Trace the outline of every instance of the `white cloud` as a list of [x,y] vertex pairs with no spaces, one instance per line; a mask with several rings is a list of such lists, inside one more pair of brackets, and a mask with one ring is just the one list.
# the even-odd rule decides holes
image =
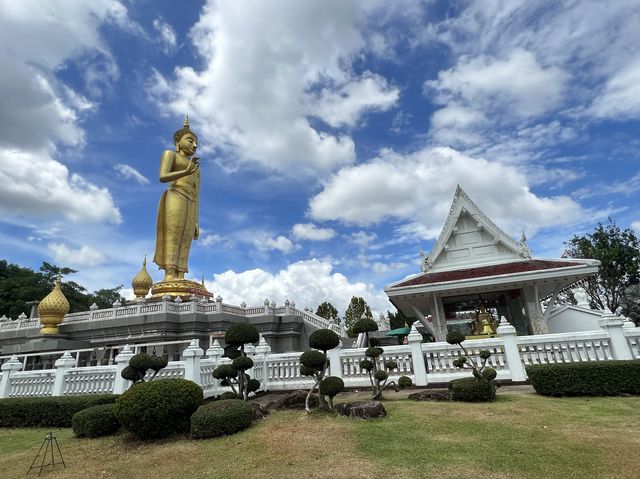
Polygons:
[[394,309],[383,292],[375,289],[373,285],[360,282],[351,283],[343,274],[334,272],[330,262],[313,260],[295,262],[274,274],[258,269],[237,273],[230,270],[223,273],[214,275],[214,281],[206,283],[208,290],[221,295],[226,303],[239,304],[244,301],[249,305],[260,305],[267,299],[275,301],[280,306],[287,299],[295,302],[298,309],[302,309],[307,306],[314,309],[325,300],[331,302],[343,316],[352,296],[363,297],[374,311],[383,312]]
[[333,238],[336,234],[334,230],[330,228],[319,228],[315,225],[311,223],[307,223],[303,224],[295,224],[292,229],[292,231],[294,238],[301,240],[324,241]]
[[376,273],[381,274],[403,269],[409,266],[405,263],[401,262],[381,263],[383,262],[375,262],[371,264],[371,269]]
[[149,184],[149,180],[136,169],[130,165],[124,164],[118,164],[113,167],[123,178],[128,179],[133,179],[141,185]]
[[0,148],[0,185],[0,209],[7,215],[22,214],[39,217],[51,215],[61,216],[73,221],[83,223],[104,221],[114,223],[121,223],[121,215],[109,191],[88,182],[79,175],[70,173],[64,165],[52,159],[47,151],[31,152]]
[[636,234],[640,235],[640,220],[638,221],[634,221],[630,224],[630,228],[636,232]]
[[153,27],[159,35],[157,40],[163,47],[164,51],[168,54],[172,53],[175,49],[177,45],[177,39],[175,31],[172,26],[165,22],[160,19],[156,18],[153,22]]
[[265,238],[257,238],[253,240],[253,243],[258,249],[266,251],[271,250],[277,250],[283,253],[288,253],[294,249],[294,245],[287,237],[280,235],[274,238],[269,237]]
[[316,115],[333,127],[354,126],[362,115],[369,111],[385,111],[394,106],[399,97],[399,90],[389,87],[385,79],[381,76],[368,73],[360,79],[347,83],[338,90],[332,89],[323,89],[317,101],[313,110]]
[[48,248],[53,256],[54,260],[59,264],[63,265],[80,266],[94,266],[102,264],[106,261],[105,255],[99,251],[85,244],[78,249],[70,249],[66,244],[49,243]]
[[484,110],[503,109],[520,117],[526,117],[538,115],[558,106],[562,98],[562,94],[568,75],[559,68],[551,66],[546,68],[540,65],[532,53],[521,49],[516,49],[505,58],[479,57],[475,58],[461,57],[455,67],[445,71],[440,71],[437,80],[427,82],[428,87],[436,91],[438,103],[447,104],[460,102],[473,108]]
[[360,28],[373,2],[313,1],[303,2],[288,0],[257,2],[235,0],[231,2],[207,2],[189,36],[200,57],[203,68],[177,67],[172,78],[166,78],[156,71],[151,81],[151,97],[177,115],[191,111],[194,127],[202,137],[204,151],[212,145],[222,152],[217,161],[229,169],[248,162],[289,175],[313,175],[326,173],[355,161],[355,146],[351,137],[342,133],[324,131],[311,123],[311,117],[319,115],[334,125],[352,125],[367,112],[388,109],[397,97],[397,91],[388,87],[384,79],[372,73],[356,74],[351,65],[357,54],[367,47]]
[[224,241],[224,239],[221,235],[215,234],[203,234],[201,230],[201,235],[199,239],[199,244],[206,247],[215,244],[220,243]]
[[352,243],[362,248],[366,248],[377,239],[377,235],[374,232],[368,233],[365,231],[357,231],[359,232],[354,232],[347,235],[348,240]]
[[[93,110],[96,106],[93,102],[60,81],[56,75],[58,70],[73,62],[83,76],[90,91],[117,78],[118,69],[100,35],[101,25],[114,24],[125,30],[133,30],[126,8],[117,0],[98,0],[94,2],[70,2],[62,0],[35,3],[0,0],[0,71],[0,125],[0,180],[3,186],[0,192],[0,208],[7,214],[49,215],[56,214],[74,221],[120,221],[120,214],[108,190],[87,182],[79,175],[71,173],[57,158],[57,149],[61,145],[80,150],[84,144],[84,132],[79,125],[81,116]],[[93,74],[99,71],[99,78],[93,78]]]
[[574,200],[566,196],[540,197],[530,192],[525,176],[516,168],[495,162],[469,157],[449,148],[425,149],[404,157],[389,150],[370,163],[342,169],[328,181],[323,191],[311,199],[309,213],[312,218],[319,220],[339,220],[347,224],[370,225],[389,219],[410,224],[399,227],[405,235],[408,229],[414,232],[419,232],[424,239],[436,237],[448,212],[455,187],[458,182],[489,216],[509,232],[516,233],[525,229],[530,236],[541,228],[558,225],[575,223],[583,219],[584,211]]
[[631,118],[640,118],[640,56],[608,80],[603,91],[594,101],[589,111],[595,116],[602,118],[609,118],[615,120],[625,120]]

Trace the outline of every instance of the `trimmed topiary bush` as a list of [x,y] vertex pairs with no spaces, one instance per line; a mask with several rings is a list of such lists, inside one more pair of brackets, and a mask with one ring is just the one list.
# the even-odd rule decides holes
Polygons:
[[399,377],[398,382],[398,387],[401,389],[407,388],[412,386],[413,385],[412,380],[411,378],[405,375]]
[[327,329],[320,329],[313,332],[309,337],[309,343],[310,347],[318,350],[325,351],[325,352],[338,346],[340,341],[339,337],[334,331]]
[[300,362],[302,365],[315,371],[320,371],[325,365],[326,360],[326,356],[322,352],[315,350],[310,350],[301,354],[300,358]]
[[252,407],[244,401],[236,399],[229,399],[208,403],[199,407],[191,417],[191,435],[195,438],[207,438],[233,434],[250,426],[252,421]]
[[117,395],[106,394],[102,395],[68,396],[60,397],[24,398],[12,398],[0,399],[0,427],[71,427],[73,416],[78,412],[93,406],[112,403],[117,399]]
[[473,402],[483,402],[495,400],[496,395],[494,386],[492,383],[472,378],[466,378],[456,379],[450,382],[448,387],[452,400],[456,401]]
[[379,330],[378,329],[378,326],[374,320],[369,318],[361,318],[353,323],[352,330],[353,334],[367,333]]
[[220,395],[218,399],[221,400],[223,400],[240,399],[238,395],[230,391],[226,391]]
[[557,364],[534,365],[525,367],[530,382],[538,394],[550,396],[613,396],[623,394],[640,395],[640,360],[623,361],[619,360],[606,361]]
[[134,385],[116,400],[114,412],[122,427],[126,429],[141,439],[145,439],[165,437],[177,433],[184,433],[189,431],[189,419],[203,400],[202,388],[194,382],[182,379],[163,379],[150,382],[140,383]]
[[97,437],[114,434],[120,427],[119,422],[114,413],[114,404],[103,404],[85,409],[76,413],[72,418],[72,427],[74,435],[78,437]]
[[160,370],[167,366],[168,362],[168,358],[160,356],[150,355],[143,352],[135,355],[129,360],[129,364],[121,373],[122,378],[135,382],[145,382],[144,378],[148,370],[153,370],[154,372],[149,381],[153,380]]
[[233,393],[243,400],[247,400],[249,393],[254,392],[259,388],[252,382],[251,391],[249,387],[250,377],[245,372],[254,366],[254,361],[245,354],[245,345],[257,342],[261,339],[256,327],[248,323],[235,323],[229,328],[225,334],[225,341],[231,348],[226,354],[232,361],[232,365],[222,365],[217,367],[213,372],[214,378],[220,380],[220,386],[231,387]]
[[225,332],[225,341],[228,345],[241,347],[249,343],[255,343],[259,341],[259,333],[256,327],[248,323],[235,323]]
[[338,394],[344,390],[344,382],[341,378],[333,376],[328,376],[321,381],[319,387],[319,393],[324,396],[328,396],[329,409],[333,411],[333,398]]
[[241,356],[235,359],[234,359],[232,364],[234,368],[238,371],[245,371],[252,368],[254,364],[253,360],[249,357],[245,356]]

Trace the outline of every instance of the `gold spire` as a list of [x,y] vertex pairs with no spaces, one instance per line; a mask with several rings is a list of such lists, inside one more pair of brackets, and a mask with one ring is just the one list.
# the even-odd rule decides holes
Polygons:
[[149,290],[153,284],[153,280],[149,274],[146,268],[146,254],[143,261],[142,269],[135,275],[132,281],[132,287],[137,298],[144,298],[148,294]]
[[41,326],[40,334],[59,334],[58,326],[63,320],[65,314],[68,313],[70,306],[68,301],[61,289],[61,276],[57,277],[53,290],[39,303],[38,312]]
[[189,120],[188,115],[185,115],[185,118],[183,124],[183,128],[189,128]]

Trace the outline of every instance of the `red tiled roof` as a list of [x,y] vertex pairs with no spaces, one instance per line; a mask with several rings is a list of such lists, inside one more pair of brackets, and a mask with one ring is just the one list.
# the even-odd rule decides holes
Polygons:
[[529,260],[464,269],[429,273],[429,271],[395,286],[391,289],[409,286],[448,282],[477,278],[488,277],[509,274],[570,267],[579,266],[586,266],[588,264],[574,261]]

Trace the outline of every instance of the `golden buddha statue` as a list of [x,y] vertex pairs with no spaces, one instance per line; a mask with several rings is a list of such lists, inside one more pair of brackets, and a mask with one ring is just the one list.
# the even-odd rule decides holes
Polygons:
[[159,201],[156,234],[156,247],[153,261],[165,272],[163,281],[154,285],[152,292],[156,297],[164,294],[177,295],[199,294],[206,291],[199,283],[183,279],[188,270],[188,257],[192,241],[200,236],[198,222],[200,181],[199,158],[195,156],[198,140],[196,134],[190,130],[188,117],[186,117],[182,128],[174,133],[175,150],[166,150],[161,154],[159,179],[163,183],[171,183]]

